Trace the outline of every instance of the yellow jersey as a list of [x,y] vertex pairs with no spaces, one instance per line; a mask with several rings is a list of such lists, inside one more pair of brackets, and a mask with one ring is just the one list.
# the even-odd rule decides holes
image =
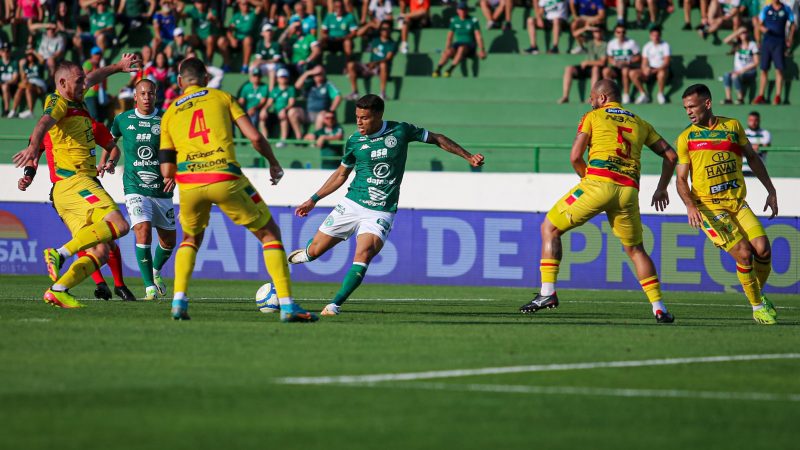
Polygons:
[[97,175],[95,151],[96,144],[93,129],[93,121],[83,102],[77,102],[65,99],[57,92],[49,94],[45,101],[44,114],[50,116],[56,123],[45,136],[43,143],[47,149],[51,180],[53,183],[75,175],[85,175],[93,177]]
[[198,86],[189,86],[184,93],[173,101],[162,117],[160,146],[162,150],[176,151],[177,173],[175,179],[183,188],[191,188],[223,181],[236,180],[242,176],[241,166],[236,159],[233,137],[233,123],[246,114],[231,95],[216,89]]
[[578,131],[589,135],[589,151],[586,178],[639,188],[641,151],[644,144],[650,146],[662,138],[650,124],[615,102],[610,102],[602,107],[586,113],[579,124]]
[[709,128],[691,124],[677,138],[676,146],[679,164],[691,164],[691,173],[692,193],[699,199],[743,199],[747,196],[742,167],[742,154],[748,140],[741,124],[738,120],[717,116],[715,124]]

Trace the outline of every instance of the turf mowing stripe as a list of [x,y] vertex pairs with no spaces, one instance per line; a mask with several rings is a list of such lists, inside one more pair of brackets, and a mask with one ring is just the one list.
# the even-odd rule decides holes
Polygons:
[[669,389],[626,389],[558,386],[497,385],[485,384],[426,383],[422,382],[415,382],[411,383],[372,383],[358,384],[358,386],[371,387],[382,387],[460,392],[478,392],[528,394],[600,396],[621,397],[671,398],[722,400],[773,401],[800,402],[800,394],[782,394],[751,392],[697,391]]
[[437,371],[343,376],[301,377],[287,377],[274,379],[275,383],[284,384],[311,385],[361,383],[372,383],[392,381],[405,381],[503,374],[558,371],[595,369],[604,368],[616,368],[639,367],[690,364],[764,360],[785,359],[800,359],[800,353],[740,355],[675,358],[639,360],[552,364],[500,367],[492,367],[473,369],[443,370]]

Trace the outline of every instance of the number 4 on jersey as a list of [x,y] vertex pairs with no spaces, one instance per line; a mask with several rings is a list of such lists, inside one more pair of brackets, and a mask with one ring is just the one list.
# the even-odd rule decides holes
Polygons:
[[209,138],[208,136],[211,130],[206,127],[204,115],[204,111],[201,109],[195,111],[192,117],[188,137],[191,139],[199,137],[202,137],[203,144],[209,144]]

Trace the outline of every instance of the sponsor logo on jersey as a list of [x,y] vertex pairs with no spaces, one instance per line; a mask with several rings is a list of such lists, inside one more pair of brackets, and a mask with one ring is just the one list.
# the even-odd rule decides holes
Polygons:
[[724,162],[729,160],[733,157],[732,156],[729,152],[717,152],[712,156],[712,160],[719,163],[720,162]]
[[211,156],[216,153],[223,153],[224,151],[221,147],[217,149],[205,152],[197,152],[188,154],[186,158],[186,161],[192,161],[198,159],[205,158]]
[[380,202],[381,201],[385,201],[389,194],[377,188],[373,187],[368,187],[368,193],[370,197],[371,200]]
[[138,125],[139,127],[148,128],[150,127],[150,122],[148,121],[139,121]]
[[148,146],[140,146],[137,150],[137,155],[139,159],[145,160],[149,160],[153,158],[154,154],[153,149]]
[[159,175],[156,174],[152,172],[146,171],[138,171],[137,174],[138,176],[144,183],[151,184],[159,178]]
[[132,124],[130,124],[127,128],[127,130],[136,130],[136,127]]
[[385,138],[385,144],[387,148],[393,148],[396,146],[398,142],[396,137],[391,135]]
[[176,106],[181,106],[181,105],[189,100],[207,95],[209,91],[207,90],[202,90],[197,92],[196,92],[180,99],[176,102]]
[[373,175],[378,178],[381,179],[388,177],[391,171],[391,166],[387,163],[379,163],[374,166],[373,171]]
[[137,141],[150,141],[152,138],[152,134],[150,133],[137,133],[136,138]]
[[728,174],[737,172],[738,166],[737,162],[734,160],[706,166],[705,169],[707,174],[707,178],[713,178],[721,176]]
[[186,170],[190,172],[202,171],[205,170],[220,166],[227,166],[228,164],[227,159],[223,157],[213,161],[193,163],[186,165]]
[[728,213],[724,212],[720,214],[714,217],[713,216],[713,221],[716,222],[723,219],[728,216]]
[[606,108],[606,113],[611,114],[625,115],[631,117],[635,117],[634,114],[626,110],[619,108]]
[[360,149],[361,150],[370,149],[370,146],[367,144],[363,144]]
[[716,194],[728,190],[741,188],[739,184],[738,185],[738,180],[734,179],[735,180],[731,180],[715,185],[710,186],[710,194]]
[[[388,156],[388,150],[385,148],[382,149],[372,150],[371,155],[371,159],[377,159],[384,158]],[[388,139],[387,141],[387,146],[388,144]]]

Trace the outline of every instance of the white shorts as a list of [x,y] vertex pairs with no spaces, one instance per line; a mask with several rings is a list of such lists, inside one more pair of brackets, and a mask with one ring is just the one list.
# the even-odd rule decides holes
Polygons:
[[569,16],[569,12],[567,2],[564,1],[552,6],[549,10],[545,9],[544,15],[546,20],[550,21],[559,20],[567,20]]
[[343,198],[320,226],[319,231],[330,236],[346,240],[355,232],[357,236],[363,234],[373,234],[385,241],[391,230],[396,213],[377,211],[366,208],[347,198]]
[[172,198],[158,198],[150,197],[138,194],[126,194],[125,199],[126,207],[130,216],[131,227],[143,222],[151,222],[152,226],[159,229],[168,230],[176,230],[176,225],[174,207]]

